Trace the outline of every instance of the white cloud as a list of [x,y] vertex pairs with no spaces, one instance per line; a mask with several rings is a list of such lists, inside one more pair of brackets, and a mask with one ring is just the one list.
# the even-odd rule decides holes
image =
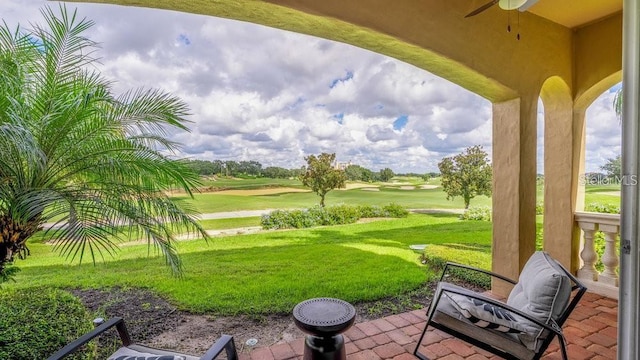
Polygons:
[[[193,158],[231,160],[257,160],[265,166],[297,167],[303,164],[303,157],[311,153],[336,152],[340,161],[351,161],[374,170],[389,166],[396,172],[418,172],[435,171],[441,158],[461,151],[468,146],[479,144],[491,153],[491,103],[449,82],[408,64],[351,46],[248,23],[183,13],[141,8],[81,3],[65,4],[69,9],[78,8],[79,14],[95,21],[96,25],[88,35],[100,43],[101,71],[114,82],[113,88],[116,93],[139,87],[164,89],[182,98],[191,107],[191,132],[171,135],[184,145],[184,155]],[[619,153],[619,127],[610,106],[611,94],[607,93],[588,111],[587,170],[597,169],[605,160]],[[41,0],[2,0],[0,14],[10,25],[40,21],[39,8],[47,5],[56,10],[57,4]],[[407,124],[394,129],[394,123],[401,116],[407,116]]]

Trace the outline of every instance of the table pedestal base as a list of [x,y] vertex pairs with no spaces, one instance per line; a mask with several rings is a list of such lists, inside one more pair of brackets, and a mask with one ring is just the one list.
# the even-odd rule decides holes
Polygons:
[[303,360],[346,360],[346,354],[344,344],[344,337],[339,334],[332,337],[326,338],[318,337],[310,335],[306,337]]

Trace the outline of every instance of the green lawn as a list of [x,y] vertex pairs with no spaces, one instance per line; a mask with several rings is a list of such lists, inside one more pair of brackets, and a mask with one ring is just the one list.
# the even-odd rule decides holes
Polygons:
[[596,203],[618,206],[619,208],[621,199],[620,194],[621,187],[618,183],[613,185],[592,185],[586,186],[585,193],[585,204]]
[[16,264],[22,269],[14,283],[8,283],[6,287],[31,287],[41,285],[67,288],[72,287],[108,288],[113,286],[149,288],[173,302],[179,307],[193,311],[221,314],[252,313],[289,313],[294,305],[304,299],[321,296],[336,297],[355,302],[397,295],[417,288],[433,275],[419,261],[419,254],[407,248],[413,244],[432,244],[454,248],[473,247],[483,243],[485,248],[491,241],[491,224],[485,222],[461,221],[454,215],[428,215],[414,214],[404,219],[383,220],[369,223],[288,231],[271,231],[250,235],[215,238],[207,243],[200,240],[182,242],[178,244],[186,269],[184,277],[180,279],[172,277],[160,257],[152,255],[149,259],[146,245],[123,246],[115,259],[108,259],[97,264],[69,265],[46,245],[37,243],[31,244],[32,256]]
[[216,230],[237,228],[248,227],[260,226],[260,217],[246,217],[242,218],[237,218],[217,219],[201,220],[200,223],[204,229],[209,230]]
[[[446,200],[446,195],[441,188],[423,190],[419,189],[413,190],[403,190],[393,187],[383,187],[378,191],[369,191],[360,189],[344,190],[335,190],[328,193],[325,200],[328,206],[340,204],[381,204],[396,203],[407,208],[441,208],[446,209],[463,208],[464,204],[460,196],[453,201]],[[193,202],[196,208],[203,213],[207,213],[240,210],[279,209],[298,208],[307,208],[319,204],[319,197],[315,194],[310,192],[280,193],[282,194],[245,196],[241,195],[227,195],[216,192],[195,194]],[[471,203],[474,206],[484,205],[488,206],[492,203],[490,198],[482,196],[473,199]]]
[[296,179],[281,179],[259,178],[249,178],[245,179],[220,177],[215,180],[207,179],[203,179],[202,184],[206,187],[210,187],[222,189],[255,189],[269,187],[286,187],[303,188],[303,187],[300,181]]
[[[127,287],[146,287],[168,299],[181,308],[193,311],[221,314],[251,313],[255,314],[288,313],[297,302],[310,297],[331,296],[355,302],[399,295],[417,288],[433,275],[419,261],[420,254],[409,249],[411,244],[428,244],[427,251],[430,255],[490,269],[491,257],[491,222],[459,221],[456,215],[435,215],[413,214],[407,218],[383,220],[370,223],[287,231],[271,231],[248,235],[212,238],[208,243],[201,240],[182,241],[177,245],[186,269],[184,277],[180,279],[171,276],[161,257],[145,245],[123,245],[115,258],[99,259],[97,265],[90,264],[72,265],[51,251],[50,246],[34,240],[30,244],[32,256],[16,263],[22,269],[15,282],[3,286],[21,288],[42,285],[66,288],[74,287],[105,288],[116,286]],[[385,204],[393,202],[409,208],[462,208],[462,200],[448,201],[441,189],[405,190],[389,185],[375,192],[358,189],[333,191],[327,196],[327,204]],[[317,205],[318,197],[312,193],[290,193],[256,196],[226,195],[215,193],[196,194],[195,205],[203,213],[210,212],[275,208],[302,208]],[[259,225],[259,217],[201,221],[205,229],[224,229]],[[600,186],[587,188],[585,201],[610,201],[619,203],[619,196],[609,194],[618,189]],[[234,180],[240,188],[257,188],[256,179],[248,180]],[[490,198],[480,197],[472,200],[472,205],[490,205]]]
[[[429,189],[418,189],[424,182],[417,178],[411,178],[395,177],[392,182],[381,184],[371,184],[379,187],[379,191],[369,191],[360,189],[344,190],[335,190],[328,193],[326,198],[327,206],[342,204],[387,204],[393,202],[405,207],[413,209],[431,209],[435,208],[446,209],[460,209],[464,207],[463,200],[459,197],[452,201],[446,199],[446,195],[441,188]],[[203,213],[243,210],[306,208],[319,204],[319,197],[311,192],[302,193],[296,192],[267,195],[256,195],[252,196],[230,195],[217,192],[195,194],[194,205]],[[595,203],[608,204],[620,206],[619,185],[587,185],[585,192],[585,204]],[[226,186],[235,189],[256,189],[267,183],[269,179],[224,179]],[[272,186],[301,188],[299,181],[295,180],[273,180]],[[491,206],[491,198],[480,196],[471,200],[471,206]],[[394,182],[401,183],[410,183],[418,187],[413,190],[406,190],[400,189],[400,185],[393,185]],[[537,194],[537,203],[543,202],[543,187],[539,184]],[[440,178],[429,179],[428,184],[439,185]],[[178,196],[176,198],[185,199]]]

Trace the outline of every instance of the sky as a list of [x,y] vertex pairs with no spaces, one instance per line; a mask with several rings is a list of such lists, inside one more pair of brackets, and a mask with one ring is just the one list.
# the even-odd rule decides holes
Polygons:
[[[375,171],[388,167],[397,173],[423,173],[437,171],[437,165],[443,157],[454,155],[473,145],[481,145],[491,155],[491,102],[441,78],[401,61],[345,44],[248,23],[219,18],[152,9],[80,3],[68,3],[67,9],[77,9],[80,16],[93,20],[97,24],[85,34],[100,45],[98,70],[113,83],[114,95],[136,88],[159,88],[180,97],[191,109],[189,132],[173,133],[171,138],[182,144],[180,157],[207,160],[259,161],[265,167],[299,168],[307,155],[324,152],[335,153],[338,161],[360,165]],[[587,135],[586,172],[597,171],[608,159],[618,156],[621,146],[620,127],[612,107],[614,91],[610,90],[601,95],[587,111]],[[57,11],[58,3],[41,0],[1,0],[0,16],[12,29],[18,24],[28,29],[32,23],[43,23],[39,10],[48,5]],[[538,140],[538,172],[542,174],[542,109],[540,105]]]

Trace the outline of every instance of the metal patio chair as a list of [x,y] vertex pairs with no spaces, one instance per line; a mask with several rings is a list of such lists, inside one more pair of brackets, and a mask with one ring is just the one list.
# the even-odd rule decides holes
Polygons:
[[[427,330],[430,326],[492,353],[505,359],[530,360],[539,360],[554,338],[558,339],[563,360],[567,360],[566,342],[562,330],[563,325],[587,289],[567,270],[559,263],[544,252],[539,251],[533,254],[524,267],[517,282],[493,272],[448,262],[443,271],[431,304],[427,311],[427,321],[414,352],[415,356],[423,360],[429,359],[419,351]],[[506,302],[502,302],[484,295],[444,281],[452,268],[465,269],[469,271],[483,273],[515,285]]]
[[61,359],[69,355],[93,339],[111,328],[115,327],[123,345],[114,353],[108,357],[108,360],[128,360],[132,359],[165,360],[210,360],[215,359],[224,351],[228,360],[237,360],[238,356],[233,337],[228,335],[222,335],[201,357],[179,353],[171,351],[158,349],[132,343],[127,329],[124,320],[118,317],[114,317],[98,326],[90,332],[70,343],[49,357],[47,360],[56,360]]

